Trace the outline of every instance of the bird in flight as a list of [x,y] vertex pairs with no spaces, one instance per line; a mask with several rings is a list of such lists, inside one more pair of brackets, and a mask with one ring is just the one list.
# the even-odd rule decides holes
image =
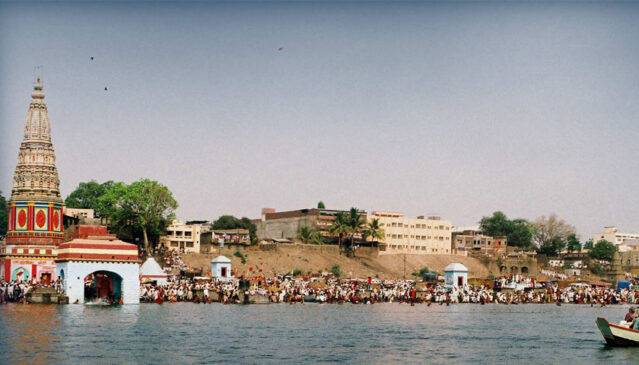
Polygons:
[[106,87],[104,87],[104,91],[108,91],[108,88]]
[[91,55],[90,60],[93,61],[94,59],[93,55],[92,57]]
[[280,47],[279,46],[278,51],[282,51],[284,48],[285,47]]

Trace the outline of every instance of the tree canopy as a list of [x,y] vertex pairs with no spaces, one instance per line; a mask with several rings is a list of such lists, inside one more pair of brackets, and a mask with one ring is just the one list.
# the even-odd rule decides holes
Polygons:
[[148,179],[142,179],[129,184],[118,182],[108,181],[102,184],[92,181],[81,183],[65,200],[66,205],[73,208],[85,208],[94,209],[97,216],[106,218],[109,223],[109,229],[125,241],[139,240],[141,236],[145,251],[149,252],[159,236],[164,233],[165,228],[174,217],[174,212],[178,205],[171,192],[167,187],[156,181]]
[[612,243],[606,240],[599,240],[593,247],[590,251],[589,254],[591,258],[608,261],[613,261],[614,255],[617,251],[617,247]]
[[566,247],[567,241],[570,236],[575,234],[575,228],[564,221],[555,214],[552,214],[547,217],[545,216],[538,217],[533,224],[534,230],[533,239],[539,250],[542,253],[553,256],[557,254]]
[[7,201],[0,190],[0,238],[5,236],[7,231],[8,221],[8,210]]
[[256,227],[249,218],[246,217],[238,218],[232,215],[222,215],[216,220],[211,224],[211,229],[215,230],[226,229],[247,229],[249,232],[249,237],[251,244],[256,244],[257,242]]
[[380,222],[378,218],[373,218],[370,222],[366,224],[362,232],[362,235],[365,241],[369,237],[374,241],[382,240],[385,235],[384,229],[382,227],[384,224]]
[[325,206],[324,202],[323,201],[319,201],[317,205],[317,208],[320,209],[326,209]]
[[568,237],[566,243],[566,249],[570,252],[580,252],[582,248],[582,246],[580,242],[575,233],[568,235]]
[[533,227],[526,219],[518,219],[510,220],[502,211],[495,211],[491,217],[483,217],[480,221],[480,229],[482,233],[493,237],[502,236],[506,236],[507,238],[508,245],[528,249],[532,248]]
[[311,227],[307,226],[301,226],[298,232],[298,239],[306,244],[323,244],[321,233],[317,230]]
[[113,181],[108,181],[103,183],[99,183],[93,180],[86,182],[81,182],[75,190],[69,194],[65,200],[65,206],[70,208],[93,209],[98,217],[102,217],[104,212],[101,211],[99,203],[100,198],[109,188],[115,184]]
[[583,249],[591,250],[594,246],[594,243],[592,239],[590,239],[586,241],[583,246]]

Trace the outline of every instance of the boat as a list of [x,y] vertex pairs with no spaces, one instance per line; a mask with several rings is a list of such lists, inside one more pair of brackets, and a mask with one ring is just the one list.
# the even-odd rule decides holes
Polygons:
[[633,346],[639,346],[639,330],[635,330],[623,325],[611,323],[604,318],[598,316],[596,323],[604,338],[607,344],[611,346],[618,346],[622,347]]

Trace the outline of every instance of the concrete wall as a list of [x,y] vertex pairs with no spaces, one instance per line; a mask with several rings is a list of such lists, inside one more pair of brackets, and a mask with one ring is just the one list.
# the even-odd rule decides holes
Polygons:
[[122,279],[122,297],[124,304],[138,304],[140,291],[139,278],[139,264],[135,263],[115,263],[83,262],[72,261],[58,263],[56,269],[56,273],[61,278],[64,271],[64,278],[63,287],[69,299],[69,303],[84,303],[84,278],[90,274],[99,271],[108,271],[119,275]]
[[317,221],[316,216],[304,216],[302,217],[296,217],[276,219],[262,221],[256,224],[256,233],[258,240],[269,239],[281,239],[283,238],[293,240],[297,238],[300,227],[307,226],[313,228],[317,228]]

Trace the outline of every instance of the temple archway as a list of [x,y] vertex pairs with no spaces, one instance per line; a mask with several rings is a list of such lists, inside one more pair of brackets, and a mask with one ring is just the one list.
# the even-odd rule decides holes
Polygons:
[[122,298],[122,276],[110,271],[101,270],[99,271],[95,271],[84,277],[84,302],[87,303],[112,304],[119,304]]
[[521,269],[521,273],[524,274],[528,274],[529,270],[528,267],[524,266]]

